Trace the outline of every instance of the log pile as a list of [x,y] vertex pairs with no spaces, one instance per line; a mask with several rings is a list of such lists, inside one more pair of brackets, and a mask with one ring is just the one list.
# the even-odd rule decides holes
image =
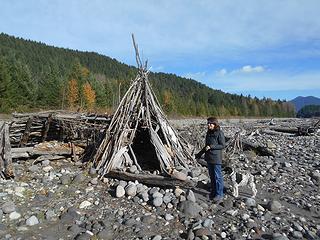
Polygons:
[[298,136],[307,136],[312,134],[316,132],[316,130],[320,128],[320,120],[317,120],[317,122],[313,124],[297,126],[298,127],[275,127],[271,128],[271,130],[282,133],[285,133],[294,134]]
[[98,146],[92,162],[93,167],[103,176],[113,170],[119,170],[124,171],[134,164],[138,171],[158,171],[168,176],[172,177],[176,169],[189,169],[189,165],[197,165],[196,161],[191,156],[187,144],[170,125],[157,100],[155,95],[152,90],[148,80],[147,61],[143,66],[139,55],[137,46],[133,38],[134,45],[139,72],[121,101],[119,106],[114,115],[102,141]]
[[11,148],[9,137],[9,126],[7,123],[0,121],[0,175],[2,179],[10,178],[14,177],[14,171],[12,163]]
[[1,132],[0,139],[0,157],[1,177],[6,178],[13,177],[12,159],[17,160],[34,159],[34,163],[40,162],[44,160],[58,160],[67,158],[71,158],[75,161],[82,157],[85,147],[95,142],[105,130],[110,122],[111,117],[100,115],[85,115],[77,113],[55,112],[39,112],[41,113],[21,114],[13,114],[14,119],[5,125],[2,121],[0,125]]
[[79,145],[87,146],[89,142],[95,141],[110,122],[111,117],[107,116],[90,115],[88,116],[80,114],[59,112],[43,112],[45,113],[27,114],[13,114],[14,118],[10,124],[10,140],[12,148],[30,147],[45,141],[57,140],[63,142],[72,142]]

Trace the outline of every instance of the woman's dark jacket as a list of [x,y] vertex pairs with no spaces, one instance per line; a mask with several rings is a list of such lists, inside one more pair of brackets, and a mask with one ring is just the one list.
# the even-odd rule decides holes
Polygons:
[[222,149],[225,148],[225,138],[223,132],[219,129],[215,130],[208,130],[206,136],[206,146],[210,146],[210,149],[207,151],[205,151],[205,146],[197,155],[198,157],[205,153],[205,160],[210,163],[215,164],[222,164]]

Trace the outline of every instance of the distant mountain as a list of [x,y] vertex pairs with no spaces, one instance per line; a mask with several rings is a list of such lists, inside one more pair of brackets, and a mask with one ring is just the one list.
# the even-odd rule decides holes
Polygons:
[[320,105],[320,98],[318,98],[313,96],[301,97],[303,96],[299,96],[290,101],[291,102],[294,104],[296,112],[297,112],[302,108],[307,105]]

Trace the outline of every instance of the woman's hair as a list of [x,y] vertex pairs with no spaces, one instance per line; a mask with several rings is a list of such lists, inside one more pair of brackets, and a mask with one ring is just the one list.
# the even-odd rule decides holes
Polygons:
[[220,129],[220,124],[219,126],[218,119],[215,117],[210,117],[208,118],[207,119],[207,123],[210,124],[208,123],[213,123],[215,125],[215,129]]

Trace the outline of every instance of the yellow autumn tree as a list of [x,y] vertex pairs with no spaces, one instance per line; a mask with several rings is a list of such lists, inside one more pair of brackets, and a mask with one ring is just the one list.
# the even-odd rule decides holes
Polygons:
[[81,73],[82,77],[87,78],[89,76],[90,72],[88,68],[84,67],[81,68]]
[[68,83],[68,96],[67,98],[69,107],[72,109],[75,108],[78,102],[79,94],[78,84],[76,80],[77,79],[70,79]]
[[83,93],[85,100],[87,106],[89,110],[93,110],[92,109],[95,103],[96,99],[96,94],[94,90],[92,88],[90,84],[91,83],[86,82],[83,86]]
[[172,112],[173,108],[172,101],[172,97],[173,99],[171,92],[169,90],[165,90],[163,94],[163,106],[164,110],[168,113]]

